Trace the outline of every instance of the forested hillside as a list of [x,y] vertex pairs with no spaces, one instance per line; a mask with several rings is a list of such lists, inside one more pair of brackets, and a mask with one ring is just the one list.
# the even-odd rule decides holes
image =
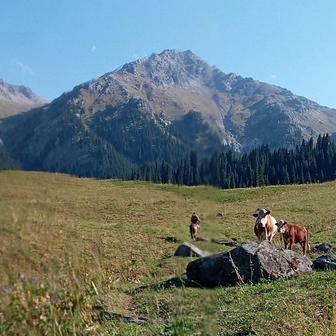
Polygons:
[[132,178],[160,183],[172,183],[182,185],[211,185],[223,188],[232,188],[284,184],[297,184],[322,182],[336,179],[336,143],[330,139],[329,135],[320,135],[315,143],[312,138],[308,141],[303,140],[301,144],[294,149],[283,148],[272,150],[265,144],[246,154],[240,154],[230,150],[219,154],[215,154],[208,158],[200,158],[196,152],[191,152],[189,156],[180,162],[176,168],[172,168],[167,162],[158,162],[153,165],[143,167],[134,172]]

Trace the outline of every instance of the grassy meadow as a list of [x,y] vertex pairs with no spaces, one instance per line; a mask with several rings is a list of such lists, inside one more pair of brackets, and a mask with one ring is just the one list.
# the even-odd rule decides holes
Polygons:
[[[240,243],[255,239],[253,231],[254,219],[251,215],[257,207],[270,208],[276,218],[309,227],[311,247],[320,242],[336,243],[336,182],[312,185],[279,186],[245,189],[221,190],[210,187],[183,187],[136,182],[84,179],[58,174],[11,171],[1,171],[0,176],[0,335],[256,335],[336,335],[336,272],[316,272],[286,281],[214,289],[194,288],[183,286],[186,265],[192,259],[172,257],[180,242],[190,241],[188,227],[192,211],[196,211],[202,219],[201,238],[231,241],[235,239]],[[151,322],[144,326],[115,321],[98,321],[94,312],[97,305],[126,316],[144,316]],[[232,248],[201,240],[195,244],[212,252],[227,251]],[[278,236],[274,243],[279,247],[283,246]],[[215,217],[218,212],[223,213],[223,217]],[[311,252],[310,257],[314,259],[317,255]]]

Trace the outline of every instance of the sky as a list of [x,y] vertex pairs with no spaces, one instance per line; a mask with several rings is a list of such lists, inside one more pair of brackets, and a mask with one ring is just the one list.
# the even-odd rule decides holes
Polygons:
[[215,65],[225,73],[234,73],[284,87],[299,95],[305,96],[323,105],[336,108],[336,0],[146,0],[0,0],[0,78],[10,83],[29,86],[34,92],[50,101],[81,83],[98,77],[133,60],[168,49],[191,50],[211,65]]

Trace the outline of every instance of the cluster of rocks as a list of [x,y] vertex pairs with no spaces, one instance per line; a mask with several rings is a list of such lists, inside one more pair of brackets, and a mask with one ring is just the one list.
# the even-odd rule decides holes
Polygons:
[[[191,261],[187,266],[187,273],[188,281],[196,285],[204,287],[211,287],[233,285],[245,283],[258,283],[267,280],[287,279],[291,277],[315,270],[336,270],[336,258],[330,255],[322,255],[312,262],[309,258],[291,250],[278,249],[271,243],[267,241],[260,242],[262,243],[249,242],[235,248],[228,252],[211,255],[209,251],[204,251],[189,243],[185,243],[179,246],[175,253],[175,256],[191,256],[200,257],[199,259]],[[332,248],[331,244],[324,243],[319,245],[315,246],[315,250],[320,253],[330,252]]]
[[336,257],[328,254],[332,252],[333,251],[333,247],[331,244],[327,243],[323,243],[316,245],[314,248],[316,252],[323,255],[319,256],[315,261],[314,259],[313,265],[314,269],[319,270],[336,270]]

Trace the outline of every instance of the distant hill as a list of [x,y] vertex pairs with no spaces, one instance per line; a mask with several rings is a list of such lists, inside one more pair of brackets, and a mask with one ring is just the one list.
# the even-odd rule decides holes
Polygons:
[[28,87],[9,84],[0,79],[0,119],[6,117],[14,115],[18,113],[24,112],[31,109],[35,107],[39,107],[47,103],[46,101],[32,92],[32,90]]
[[210,66],[190,51],[166,50],[160,53],[126,64],[121,68],[74,88],[47,105],[24,114],[6,119],[1,126],[1,136],[9,153],[27,169],[67,172],[85,176],[111,177],[128,175],[133,166],[140,165],[163,159],[174,164],[192,149],[203,155],[209,155],[228,146],[240,151],[247,151],[265,142],[271,147],[294,146],[303,139],[323,133],[336,133],[336,110],[321,106],[311,100],[298,96],[283,88],[233,74],[225,74],[214,66]]

